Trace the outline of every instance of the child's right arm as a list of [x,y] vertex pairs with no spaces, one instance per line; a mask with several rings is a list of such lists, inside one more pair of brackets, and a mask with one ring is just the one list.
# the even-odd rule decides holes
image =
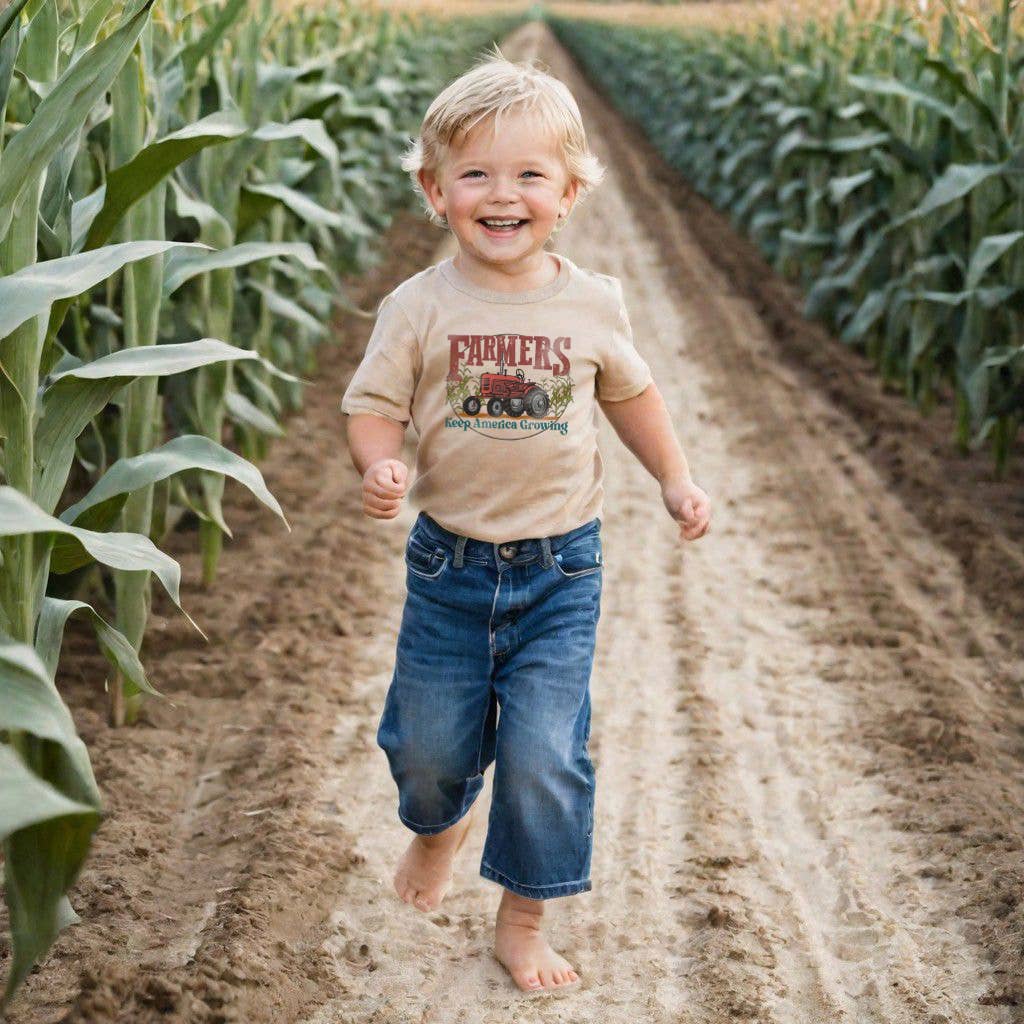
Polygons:
[[409,468],[397,456],[401,453],[406,427],[401,423],[373,414],[353,414],[348,416],[347,433],[349,451],[354,464],[363,478],[363,511],[370,518],[392,519],[397,515],[406,491]]
[[406,491],[409,469],[400,458],[406,428],[413,418],[411,410],[420,367],[418,333],[393,292],[381,299],[375,325],[362,360],[349,383],[341,403],[341,412],[348,414],[347,435],[351,458],[363,478],[363,511],[370,518],[392,519],[397,516]]

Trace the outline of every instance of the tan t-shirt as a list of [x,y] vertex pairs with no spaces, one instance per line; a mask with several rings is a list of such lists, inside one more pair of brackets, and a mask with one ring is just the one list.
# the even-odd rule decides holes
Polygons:
[[495,544],[561,534],[603,515],[603,462],[599,451],[596,395],[603,401],[621,401],[640,394],[652,381],[651,371],[634,346],[619,279],[578,267],[562,254],[554,254],[560,263],[558,278],[541,288],[515,293],[487,290],[470,281],[449,258],[408,278],[380,301],[376,323],[364,356],[340,401],[345,414],[373,413],[417,429],[416,474],[406,500],[451,531]]

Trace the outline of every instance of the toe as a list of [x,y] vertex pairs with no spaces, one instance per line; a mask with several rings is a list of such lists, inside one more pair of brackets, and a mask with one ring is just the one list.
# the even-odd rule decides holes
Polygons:
[[431,909],[431,905],[429,900],[424,893],[417,893],[414,903],[417,908],[423,911],[427,911]]
[[536,989],[541,987],[541,983],[539,979],[536,975],[529,975],[519,979],[519,984],[526,989]]

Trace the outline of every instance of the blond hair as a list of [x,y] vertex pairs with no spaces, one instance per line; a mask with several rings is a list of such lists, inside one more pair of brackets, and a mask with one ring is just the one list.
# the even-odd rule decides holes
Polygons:
[[[473,68],[452,82],[433,100],[424,117],[418,137],[414,138],[402,158],[401,166],[410,176],[414,190],[421,197],[428,219],[442,228],[449,228],[448,220],[435,211],[418,178],[421,168],[438,173],[460,133],[467,133],[481,121],[493,116],[495,131],[505,112],[528,112],[538,117],[555,138],[570,179],[578,182],[577,203],[583,200],[603,179],[606,170],[588,147],[579,108],[569,89],[545,71],[537,60],[514,62],[508,60],[494,43],[494,52],[484,54]],[[561,220],[554,230],[559,230],[566,221]]]

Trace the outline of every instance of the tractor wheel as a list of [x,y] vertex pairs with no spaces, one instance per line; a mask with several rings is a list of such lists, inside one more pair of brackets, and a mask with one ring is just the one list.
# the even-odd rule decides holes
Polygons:
[[526,410],[531,417],[536,418],[543,418],[547,413],[550,406],[550,400],[548,395],[542,388],[535,388],[529,392],[526,398]]
[[508,402],[508,413],[514,417],[519,417],[524,413],[525,401],[523,398],[511,398]]
[[487,409],[490,416],[495,417],[501,416],[503,411],[503,404],[501,399],[497,397],[492,397],[487,404]]
[[463,402],[463,410],[466,414],[474,416],[479,412],[481,405],[479,396],[475,395],[468,395]]

